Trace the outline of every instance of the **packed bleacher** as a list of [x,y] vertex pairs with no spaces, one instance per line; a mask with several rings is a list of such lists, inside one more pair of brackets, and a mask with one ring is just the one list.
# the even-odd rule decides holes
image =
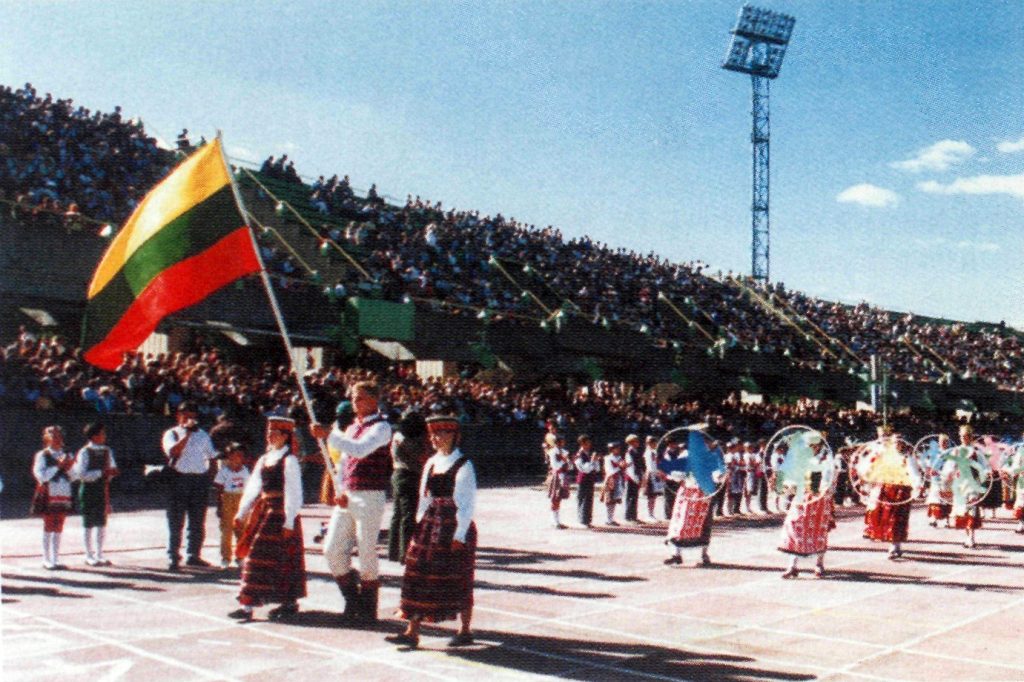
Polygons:
[[[850,306],[789,291],[781,284],[760,285],[728,273],[713,273],[701,262],[679,263],[582,238],[567,239],[554,227],[539,228],[509,218],[447,208],[441,203],[410,196],[401,206],[385,201],[374,186],[358,197],[348,176],[323,178],[305,186],[291,159],[269,157],[256,176],[297,188],[308,210],[324,218],[316,224],[323,245],[333,242],[360,255],[360,272],[348,268],[344,276],[325,282],[303,269],[289,247],[261,235],[262,252],[279,283],[307,280],[337,298],[362,290],[391,300],[428,299],[498,317],[516,315],[544,319],[556,311],[606,326],[623,326],[646,333],[655,344],[681,343],[723,353],[734,347],[784,357],[798,366],[837,372],[864,373],[871,354],[877,355],[895,378],[919,381],[982,380],[1006,389],[1024,390],[1024,351],[1019,334],[1001,324],[984,326],[935,320],[882,310],[865,304]],[[41,96],[28,84],[19,89],[0,88],[0,142],[6,159],[0,173],[0,188],[25,222],[47,218],[67,227],[69,221],[122,221],[152,184],[166,173],[175,155],[158,147],[139,122],[124,119],[119,108],[109,115],[74,106],[73,101]],[[502,277],[498,270],[515,269],[515,277]],[[190,143],[179,136],[179,147],[188,150]]]

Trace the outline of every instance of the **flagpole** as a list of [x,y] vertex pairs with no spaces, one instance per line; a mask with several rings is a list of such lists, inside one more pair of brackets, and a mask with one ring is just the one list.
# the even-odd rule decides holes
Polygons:
[[[217,130],[216,140],[219,144],[222,160],[229,177],[234,198],[238,208],[246,222],[246,226],[259,266],[259,273],[285,346],[289,358],[289,362],[292,372],[295,376],[305,407],[311,423],[317,423],[317,419],[312,410],[312,404],[303,378],[297,370],[294,360],[294,352],[277,299],[273,292],[272,286],[268,275],[253,231],[249,224],[249,213],[246,209],[240,192],[225,153],[221,131]],[[317,439],[326,470],[333,480],[336,476],[335,469],[327,450],[325,440]]]

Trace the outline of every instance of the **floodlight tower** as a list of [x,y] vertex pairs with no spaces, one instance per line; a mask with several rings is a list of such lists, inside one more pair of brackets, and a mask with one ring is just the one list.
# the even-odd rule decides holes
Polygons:
[[778,76],[795,21],[792,16],[745,5],[740,10],[736,26],[731,32],[733,37],[722,68],[751,75],[752,85],[752,131],[751,138],[753,151],[752,166],[752,278],[768,282],[770,269],[769,246],[770,229],[769,212],[769,139],[770,131],[769,108],[769,81]]

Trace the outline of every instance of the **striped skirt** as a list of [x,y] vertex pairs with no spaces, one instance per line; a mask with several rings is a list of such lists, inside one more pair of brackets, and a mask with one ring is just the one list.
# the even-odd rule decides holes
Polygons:
[[430,622],[437,622],[454,619],[459,613],[472,607],[477,533],[475,525],[471,523],[466,536],[465,546],[460,551],[453,551],[451,545],[457,523],[455,502],[450,498],[434,498],[417,527],[406,553],[399,614],[403,619],[418,619]]
[[236,555],[244,558],[241,577],[242,582],[239,600],[242,604],[257,606],[268,603],[286,603],[306,596],[306,582],[302,528],[300,518],[296,517],[293,534],[286,539],[282,534],[284,517],[283,497],[259,499],[251,511],[237,547]]

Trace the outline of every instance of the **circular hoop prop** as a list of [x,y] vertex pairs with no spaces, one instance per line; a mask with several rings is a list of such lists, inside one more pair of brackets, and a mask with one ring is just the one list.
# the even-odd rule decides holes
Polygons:
[[[707,437],[706,431],[699,425],[695,424],[674,428],[663,434],[656,445],[656,450],[660,453],[664,444],[671,442],[680,442],[670,436],[679,433],[684,433],[688,435],[683,442],[685,446],[689,433],[696,431]],[[725,486],[727,482],[727,476],[723,475],[718,487],[712,493],[705,495],[700,498],[694,498],[695,500],[706,501],[716,496]]]
[[[941,445],[941,439],[945,438],[948,442],[952,442],[946,434],[934,433],[921,438],[914,444],[913,454],[919,465],[924,481],[920,497],[926,499],[931,491],[933,477],[940,476],[944,460],[942,455],[948,448],[939,448],[939,455],[937,461],[930,452],[932,444]],[[940,484],[940,489],[937,493],[944,503],[949,503],[951,499],[951,493],[942,490]]]
[[[807,434],[813,433],[821,436],[820,432],[806,425],[789,425],[776,432],[769,440],[766,446],[765,453],[770,462],[772,474],[769,480],[769,487],[778,494],[784,494],[784,490],[780,489],[787,482],[779,480],[779,472],[794,451],[794,445],[798,439],[802,438]],[[825,454],[826,469],[831,469],[832,473],[829,487],[825,489],[820,488],[817,496],[809,500],[793,500],[792,504],[803,505],[818,501],[826,495],[831,495],[835,487],[838,469],[837,456],[825,440],[822,436],[822,450]]]
[[[988,456],[982,446],[976,442],[972,442],[969,446],[958,445],[953,448],[968,447],[971,451],[967,458],[976,463],[977,463],[977,470],[988,473],[994,473],[985,477],[987,482],[975,479],[979,486],[984,486],[984,491],[976,494],[971,501],[966,502],[967,507],[974,507],[980,504],[988,495],[991,491],[999,472],[992,472]],[[945,461],[949,461],[949,457],[945,457]]]
[[[865,499],[870,498],[871,486],[884,482],[863,480],[862,471],[862,460],[872,455],[872,451],[879,446],[881,442],[877,439],[860,444],[857,446],[850,458],[849,472],[851,485],[860,496]],[[892,440],[897,452],[903,459],[903,466],[909,470],[908,462],[913,458],[912,462],[917,463],[913,447],[904,439],[897,437]],[[913,494],[906,499],[896,502],[891,502],[879,499],[877,503],[889,506],[900,506],[913,503],[915,499]]]

